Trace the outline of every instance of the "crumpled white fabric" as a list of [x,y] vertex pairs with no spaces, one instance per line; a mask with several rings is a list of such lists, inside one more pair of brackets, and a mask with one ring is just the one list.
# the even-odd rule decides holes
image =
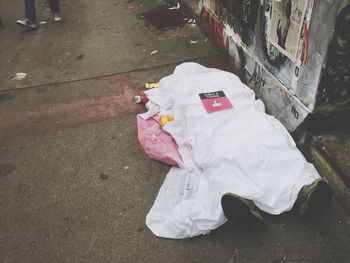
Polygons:
[[[176,67],[173,74],[162,79],[159,84],[159,88],[145,92],[152,103],[159,108],[159,113],[174,114],[174,120],[163,127],[177,142],[184,166],[170,170],[146,219],[146,224],[156,236],[175,239],[186,238],[208,233],[223,224],[227,220],[223,213],[221,202],[222,195],[229,192],[251,200],[262,210],[271,214],[279,214],[291,209],[302,186],[311,183],[320,177],[313,165],[307,162],[296,146],[286,129],[273,117],[265,113],[264,106],[260,100],[255,100],[254,92],[246,86],[233,74],[216,69],[210,69],[195,63],[185,63]],[[234,107],[231,109],[207,114],[198,94],[223,90]]]

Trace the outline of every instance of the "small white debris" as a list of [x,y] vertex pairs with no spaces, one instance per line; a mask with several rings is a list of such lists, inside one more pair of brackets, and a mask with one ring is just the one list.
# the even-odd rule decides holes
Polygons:
[[142,102],[141,97],[142,96],[136,96],[134,97],[135,103],[137,103],[138,104]]
[[47,21],[40,21],[39,24],[42,25],[47,24]]
[[153,50],[150,54],[150,55],[154,55],[158,53],[160,51],[158,50]]
[[19,80],[18,81],[22,80],[26,77],[27,73],[20,72],[18,73],[17,73],[13,76],[10,78],[10,80],[15,81]]
[[177,1],[177,5],[175,7],[171,7],[167,9],[169,10],[176,10],[180,9],[180,5]]
[[122,169],[126,170],[130,167],[128,166],[126,166]]
[[192,44],[196,44],[200,42],[197,40],[191,40],[190,43]]

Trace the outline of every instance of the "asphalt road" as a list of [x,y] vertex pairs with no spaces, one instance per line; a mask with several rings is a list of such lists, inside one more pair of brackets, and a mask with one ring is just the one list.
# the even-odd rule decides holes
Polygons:
[[[169,240],[156,238],[145,226],[145,218],[170,167],[146,158],[137,140],[135,114],[145,111],[143,107],[134,103],[133,96],[143,90],[144,83],[156,81],[172,72],[175,66],[185,61],[195,61],[211,67],[227,68],[225,60],[200,31],[197,26],[191,25],[164,31],[155,30],[144,22],[140,14],[161,3],[156,0],[115,0],[95,1],[91,0],[61,1],[63,22],[53,23],[45,1],[37,1],[38,21],[48,21],[35,31],[28,31],[18,27],[14,22],[23,16],[23,0],[0,1],[0,17],[3,25],[0,32],[0,262],[248,262],[349,262],[350,222],[335,200],[316,218],[306,221],[291,213],[279,216],[267,216],[267,226],[257,233],[226,225],[208,235],[185,240]],[[10,81],[10,77],[18,72],[28,73],[23,81]],[[153,50],[158,50],[158,54],[150,55]],[[200,41],[196,44],[191,44],[191,40]]]

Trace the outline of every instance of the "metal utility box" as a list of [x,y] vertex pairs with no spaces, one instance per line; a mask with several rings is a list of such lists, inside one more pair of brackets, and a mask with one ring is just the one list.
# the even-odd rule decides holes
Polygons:
[[350,2],[342,0],[327,1],[305,0],[201,0],[201,19],[204,26],[212,32],[214,36],[229,53],[233,57],[234,65],[240,76],[244,75],[246,83],[260,94],[265,103],[268,112],[272,114],[282,122],[289,131],[294,131],[301,123],[311,122],[313,127],[320,125],[331,125],[342,122],[346,122],[349,116],[350,62]]

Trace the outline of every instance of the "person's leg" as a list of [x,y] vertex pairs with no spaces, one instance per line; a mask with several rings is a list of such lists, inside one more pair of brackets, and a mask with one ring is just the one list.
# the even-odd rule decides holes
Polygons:
[[305,216],[311,216],[315,214],[327,205],[331,200],[333,196],[332,190],[328,183],[322,179],[316,179],[312,184],[304,186],[299,193],[295,205],[294,205],[300,215]]
[[36,15],[35,4],[35,0],[24,0],[25,8],[25,18],[23,19],[17,20],[16,22],[18,25],[32,29],[36,29]]
[[60,15],[59,0],[48,0],[49,5],[51,10],[54,15],[54,21],[57,22],[61,21],[62,19]]
[[240,225],[245,226],[251,229],[257,229],[261,227],[265,224],[264,220],[258,209],[252,201],[241,197],[232,193],[227,193],[222,196],[221,203],[222,208],[224,213],[226,217],[230,223],[236,223]]
[[24,0],[25,6],[25,18],[29,19],[31,22],[35,23],[36,21],[36,13],[35,4],[35,0]]
[[53,14],[60,14],[59,1],[60,0],[48,0],[49,5],[50,9]]

